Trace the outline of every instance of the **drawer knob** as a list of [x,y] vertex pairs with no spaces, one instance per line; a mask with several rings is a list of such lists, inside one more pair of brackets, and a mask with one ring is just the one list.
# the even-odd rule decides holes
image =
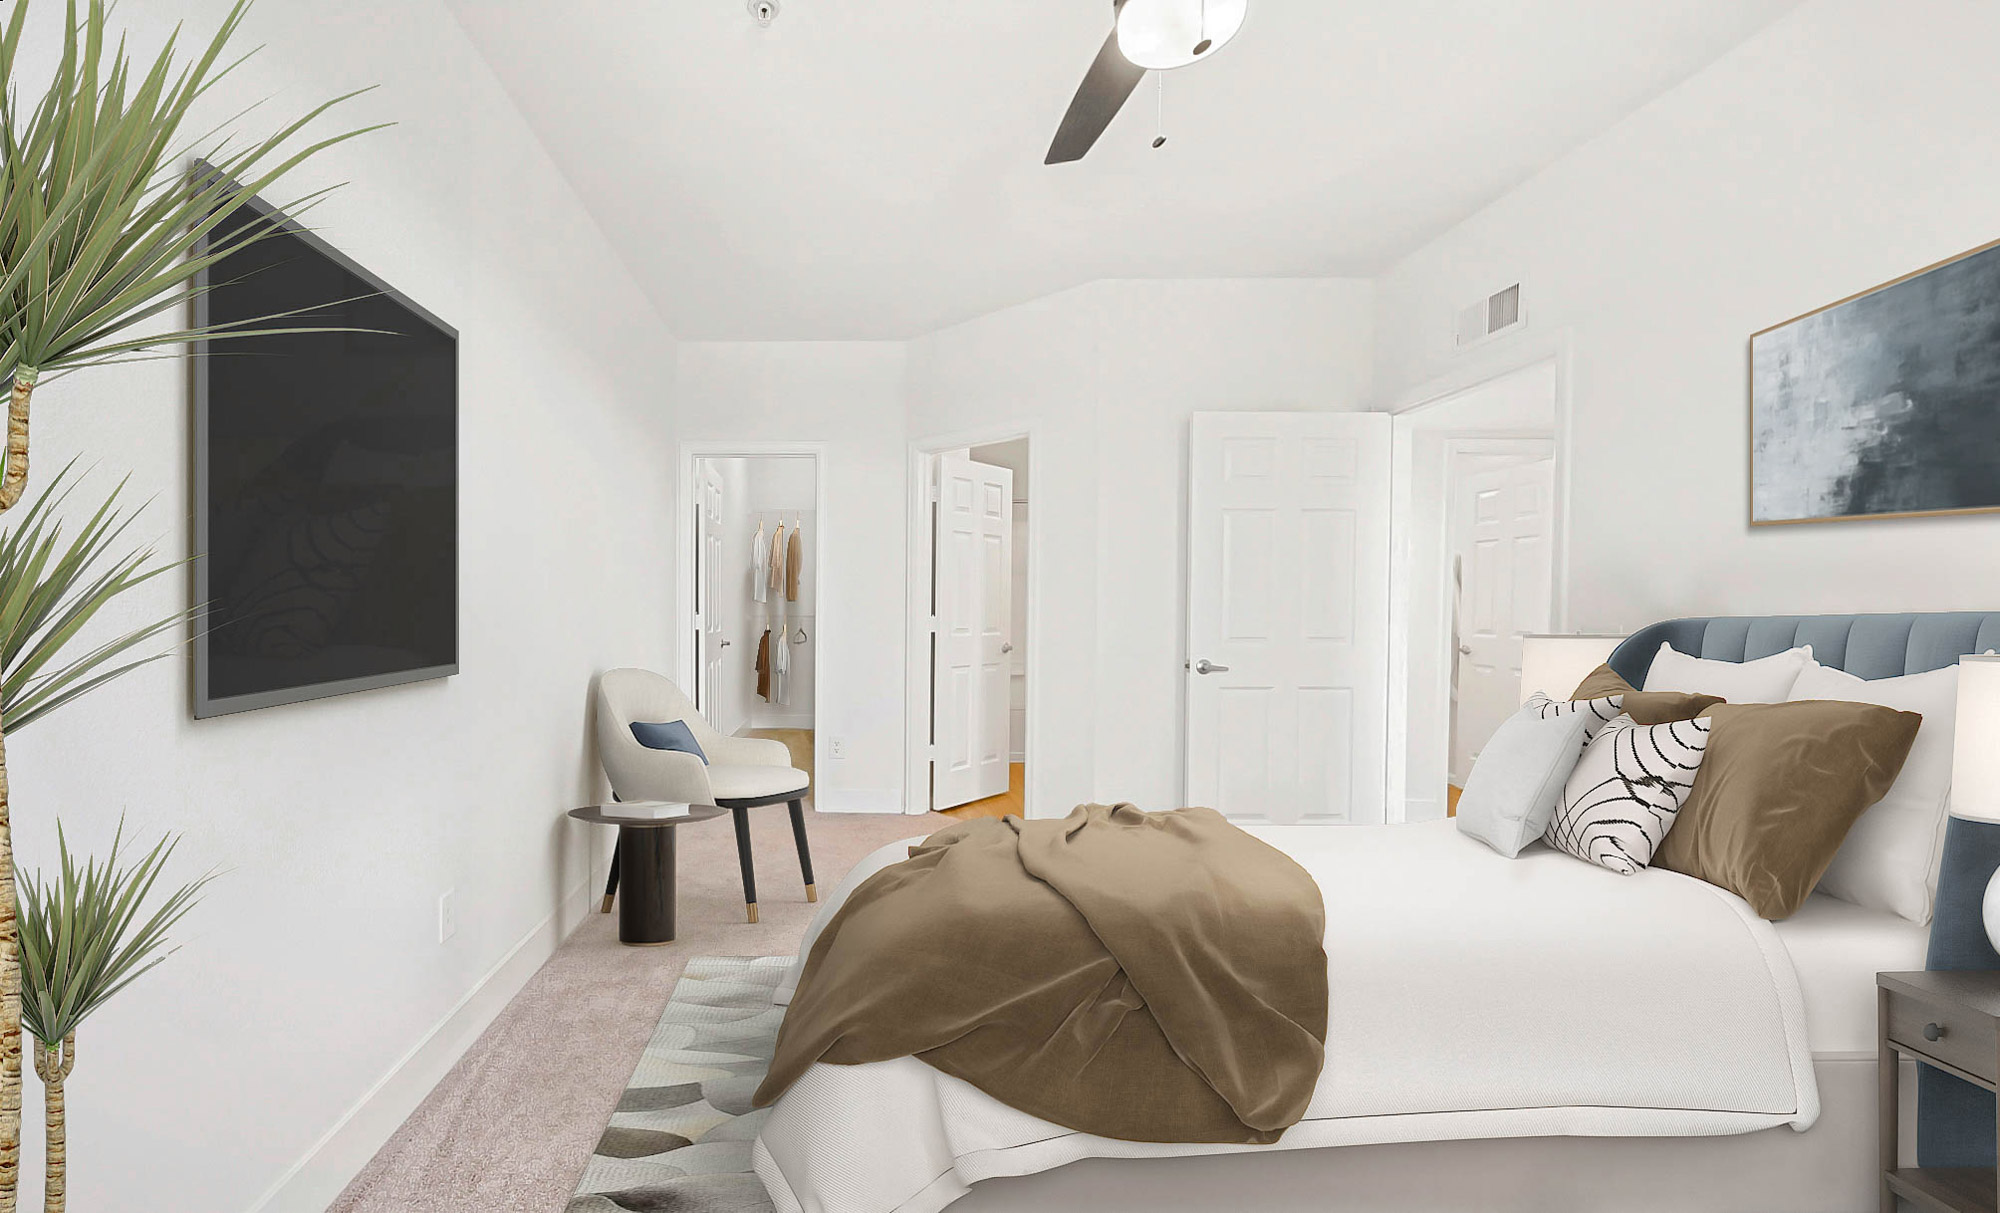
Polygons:
[[1923,1029],[1923,1035],[1927,1041],[1936,1042],[1944,1035],[1944,1029],[1940,1024],[1933,1022],[1926,1024]]

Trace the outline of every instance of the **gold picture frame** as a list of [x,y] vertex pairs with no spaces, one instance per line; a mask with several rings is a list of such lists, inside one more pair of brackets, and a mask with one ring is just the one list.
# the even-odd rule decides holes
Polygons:
[[1749,338],[1750,392],[1750,526],[1755,527],[2000,513],[2000,240],[1994,240],[1761,330]]

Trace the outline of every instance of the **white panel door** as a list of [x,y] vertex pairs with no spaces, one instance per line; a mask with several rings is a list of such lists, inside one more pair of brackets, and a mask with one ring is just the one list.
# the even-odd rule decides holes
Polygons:
[[1387,711],[1390,418],[1384,413],[1196,413],[1191,424],[1188,579],[1189,633],[1186,711],[1187,799],[1240,819],[1285,823],[1379,822],[1385,819]]
[[696,615],[701,647],[700,693],[695,706],[710,722],[727,731],[740,708],[731,702],[735,680],[726,676],[724,666],[729,645],[726,626],[734,587],[723,584],[722,570],[727,567],[723,550],[722,512],[724,505],[722,485],[713,470],[702,468],[695,506],[697,514],[697,541]]
[[1552,589],[1553,460],[1543,459],[1478,469],[1466,477],[1454,491],[1454,551],[1463,572],[1458,617],[1456,700],[1451,767],[1453,782],[1462,787],[1482,747],[1519,705],[1523,637],[1548,631],[1551,625]]
[[1013,471],[955,456],[939,459],[935,530],[933,702],[934,751],[932,808],[941,810],[1007,792],[1009,785]]

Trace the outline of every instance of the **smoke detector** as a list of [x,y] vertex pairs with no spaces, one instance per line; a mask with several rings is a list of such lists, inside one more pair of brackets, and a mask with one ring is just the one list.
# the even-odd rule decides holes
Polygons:
[[781,10],[780,0],[746,0],[746,9],[761,28],[769,28],[777,18]]

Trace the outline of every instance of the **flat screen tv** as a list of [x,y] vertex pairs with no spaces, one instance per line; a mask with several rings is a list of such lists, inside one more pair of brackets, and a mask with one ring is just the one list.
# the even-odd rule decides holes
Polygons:
[[196,325],[238,324],[255,317],[295,313],[260,328],[333,327],[352,331],[261,335],[204,342],[193,356],[194,599],[206,608],[194,641],[193,711],[197,719],[452,675],[457,672],[457,332],[445,323],[258,199],[227,216],[203,244],[226,249],[228,234],[246,223],[277,222],[281,232],[222,258],[195,284]]

